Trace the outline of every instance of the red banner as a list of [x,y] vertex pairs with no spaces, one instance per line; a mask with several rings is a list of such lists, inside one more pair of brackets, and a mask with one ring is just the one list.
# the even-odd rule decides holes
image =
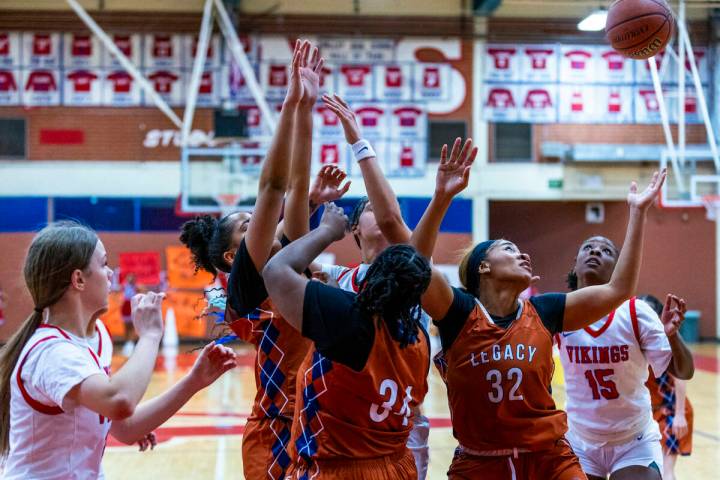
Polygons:
[[160,273],[161,265],[159,252],[125,252],[120,254],[120,281],[123,282],[128,273],[132,273],[136,276],[136,285],[156,285],[160,283]]

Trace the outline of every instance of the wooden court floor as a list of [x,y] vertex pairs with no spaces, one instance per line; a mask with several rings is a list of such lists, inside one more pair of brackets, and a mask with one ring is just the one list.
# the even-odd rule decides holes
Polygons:
[[[180,412],[156,432],[160,443],[152,452],[139,453],[136,447],[121,446],[110,437],[104,460],[105,473],[108,480],[124,480],[129,478],[176,479],[242,479],[241,443],[243,428],[254,394],[253,351],[246,347],[237,347],[241,366],[192,399]],[[717,466],[720,465],[720,347],[712,343],[693,346],[696,357],[696,375],[687,388],[695,410],[694,448],[692,456],[679,458],[676,470],[677,478],[684,480],[711,479],[720,478]],[[446,472],[456,445],[452,435],[444,385],[433,367],[429,381],[430,389],[425,401],[425,412],[431,420],[429,479],[446,479]],[[178,355],[172,354],[159,358],[147,396],[151,398],[166,389],[181,377],[193,363],[194,355],[189,352]],[[564,406],[564,387],[558,362],[552,390],[559,406]],[[118,367],[125,359],[119,356],[113,361]]]

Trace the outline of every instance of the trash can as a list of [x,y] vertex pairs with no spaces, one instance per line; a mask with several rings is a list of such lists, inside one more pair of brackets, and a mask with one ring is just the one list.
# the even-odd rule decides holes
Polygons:
[[701,316],[701,312],[698,310],[688,310],[685,315],[685,319],[680,328],[680,333],[684,341],[691,343],[696,343],[699,339],[699,324]]

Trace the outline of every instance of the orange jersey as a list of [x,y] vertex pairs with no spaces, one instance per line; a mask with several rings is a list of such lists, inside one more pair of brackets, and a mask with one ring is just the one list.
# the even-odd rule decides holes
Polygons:
[[655,378],[651,371],[646,385],[650,392],[654,419],[659,425],[662,436],[661,442],[663,451],[666,455],[680,454],[685,455],[690,455],[692,451],[692,440],[694,420],[693,408],[689,398],[685,397],[685,416],[688,427],[688,433],[683,437],[679,438],[673,434],[671,429],[676,415],[677,403],[674,378],[666,372],[658,378]]
[[293,458],[297,464],[294,478],[300,478],[306,472],[313,477],[322,471],[322,461],[348,460],[360,460],[403,454],[412,425],[411,413],[414,407],[421,403],[427,392],[427,369],[429,365],[429,343],[426,335],[422,332],[415,343],[403,348],[392,337],[384,321],[375,319],[375,335],[367,362],[361,371],[356,371],[340,363],[329,360],[313,348],[305,358],[298,381],[298,400],[293,427]]
[[515,448],[535,451],[552,449],[567,430],[566,414],[556,408],[550,392],[550,388],[554,367],[551,336],[531,302],[524,301],[518,316],[507,329],[495,325],[481,305],[476,304],[454,342],[437,360],[447,384],[449,403],[455,436],[464,448],[481,452]]
[[296,381],[298,369],[311,345],[310,341],[302,336],[300,332],[289,324],[275,310],[271,301],[269,297],[251,313],[241,316],[236,315],[228,305],[226,316],[229,320],[229,326],[239,338],[254,345],[257,350],[255,366],[255,376],[257,391],[251,418],[267,417],[272,418],[280,416],[292,418],[295,407]]

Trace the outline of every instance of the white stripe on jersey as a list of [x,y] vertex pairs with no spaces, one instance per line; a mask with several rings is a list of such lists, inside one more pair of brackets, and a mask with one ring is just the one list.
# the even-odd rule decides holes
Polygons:
[[[642,301],[632,299],[624,303],[614,312],[584,329],[573,332],[564,332],[556,336],[565,377],[568,421],[570,429],[576,434],[594,443],[622,443],[642,433],[653,420],[649,393],[645,385],[648,375],[649,362],[656,376],[660,375],[666,370],[671,358],[670,346],[661,323],[654,311]],[[639,340],[634,331],[631,310],[633,301],[637,320]]]

